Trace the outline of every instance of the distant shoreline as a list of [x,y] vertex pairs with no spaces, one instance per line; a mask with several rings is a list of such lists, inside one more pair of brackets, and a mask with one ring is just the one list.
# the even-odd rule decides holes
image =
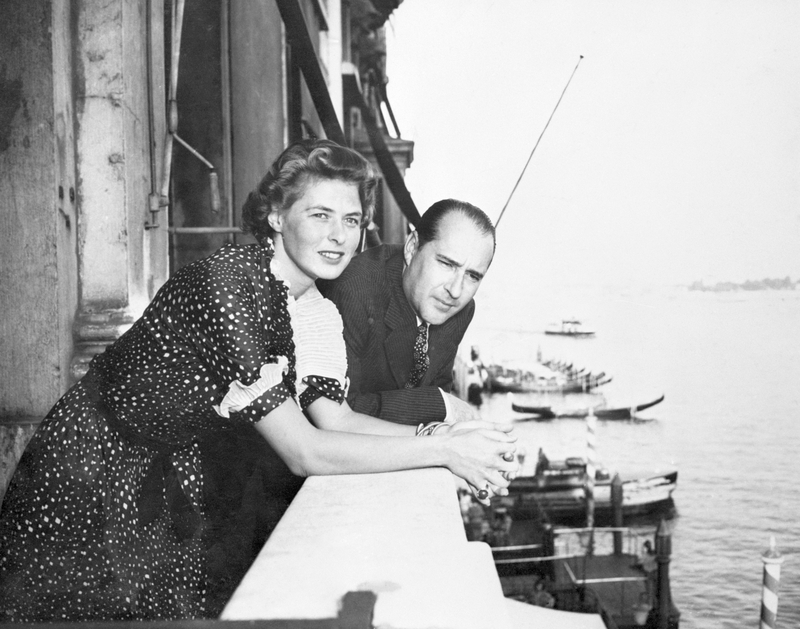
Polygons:
[[794,281],[787,277],[780,279],[747,280],[741,283],[727,281],[717,282],[707,286],[702,280],[693,282],[688,288],[691,291],[722,292],[739,291],[780,290],[793,290],[800,284],[800,280]]

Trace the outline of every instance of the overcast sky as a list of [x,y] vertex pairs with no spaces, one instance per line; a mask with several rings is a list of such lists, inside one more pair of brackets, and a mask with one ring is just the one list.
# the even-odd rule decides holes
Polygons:
[[415,141],[414,161],[406,176],[409,189],[421,211],[440,198],[457,197],[474,202],[496,220],[580,57],[584,56],[499,225],[496,267],[529,271],[537,282],[676,283],[800,276],[800,0],[404,0],[387,27],[389,95],[403,137]]

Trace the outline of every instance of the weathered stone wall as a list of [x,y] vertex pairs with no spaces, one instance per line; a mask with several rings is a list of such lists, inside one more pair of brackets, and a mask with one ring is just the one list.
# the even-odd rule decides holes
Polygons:
[[75,311],[76,259],[76,204],[70,73],[71,54],[68,34],[71,17],[69,2],[52,3],[47,0],[6,0],[0,25],[0,270],[0,476],[0,497],[21,453],[39,421],[68,386],[72,339],[71,321]]
[[117,337],[149,301],[148,255],[166,257],[166,248],[154,254],[145,225],[149,217],[149,196],[152,190],[151,141],[148,79],[147,4],[134,0],[114,0],[103,3],[86,0],[8,0],[2,3],[0,27],[0,289],[0,497],[19,456],[38,423],[84,369],[92,354]]
[[3,4],[5,13],[0,21],[0,266],[2,273],[0,284],[0,416],[5,419],[43,415],[59,396],[66,381],[62,353],[70,342],[70,331],[64,328],[63,313],[71,303],[61,303],[60,283],[72,272],[74,253],[68,261],[59,257],[59,248],[75,241],[74,182],[56,160],[69,154],[66,119],[69,113],[59,109],[64,103],[57,103],[53,75],[53,56],[59,37],[53,30],[50,2],[45,1],[11,0]]

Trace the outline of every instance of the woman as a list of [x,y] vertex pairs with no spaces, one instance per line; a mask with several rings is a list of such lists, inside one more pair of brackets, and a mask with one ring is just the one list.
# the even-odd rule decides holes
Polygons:
[[502,493],[517,465],[501,458],[514,450],[515,437],[484,422],[426,426],[422,432],[433,437],[415,438],[415,429],[356,414],[344,402],[346,363],[338,311],[316,291],[315,280],[337,278],[355,252],[363,223],[372,210],[376,180],[369,164],[359,154],[326,141],[305,141],[290,147],[279,157],[243,207],[244,225],[259,241],[259,245],[225,246],[213,255],[181,269],[164,286],[136,324],[92,363],[86,376],[58,401],[33,437],[12,480],[0,516],[0,620],[28,621],[59,620],[190,618],[216,616],[299,485],[296,476],[375,472],[444,465],[473,485]]

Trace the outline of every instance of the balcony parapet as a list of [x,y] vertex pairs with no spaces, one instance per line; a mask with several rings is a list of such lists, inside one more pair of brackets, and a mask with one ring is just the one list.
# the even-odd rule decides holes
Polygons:
[[356,591],[373,591],[376,595],[372,627],[438,628],[510,628],[507,607],[488,545],[466,540],[452,473],[441,468],[389,473],[308,478],[222,613],[222,620],[320,619],[337,617],[345,593]]

